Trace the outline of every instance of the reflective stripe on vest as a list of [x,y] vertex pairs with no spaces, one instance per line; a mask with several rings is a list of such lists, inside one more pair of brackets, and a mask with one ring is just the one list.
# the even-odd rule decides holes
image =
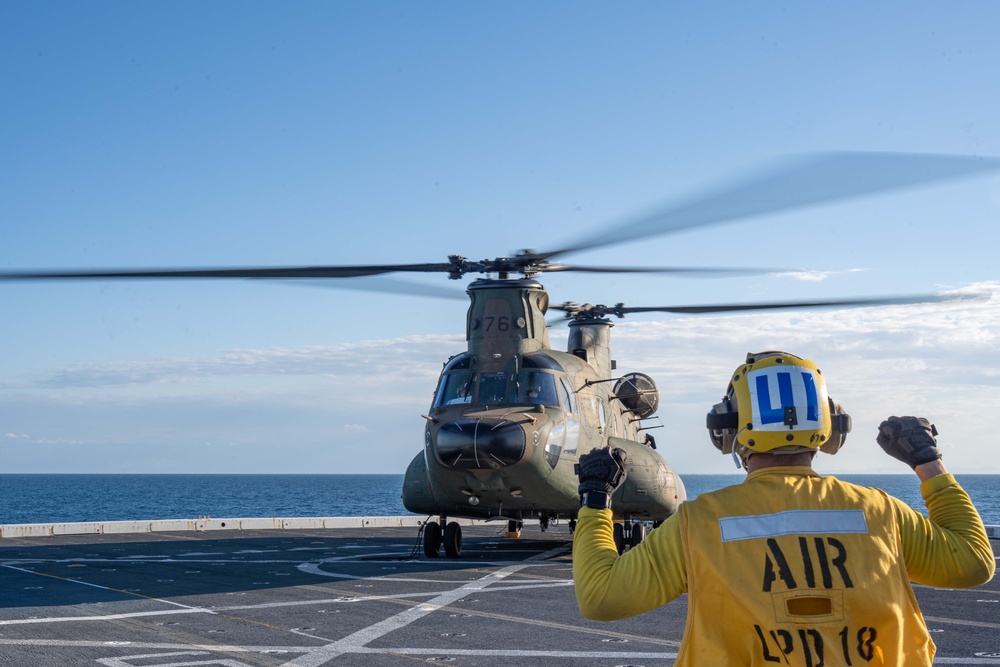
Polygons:
[[868,533],[868,525],[862,510],[790,510],[771,514],[720,518],[718,522],[723,542],[796,534],[825,534]]

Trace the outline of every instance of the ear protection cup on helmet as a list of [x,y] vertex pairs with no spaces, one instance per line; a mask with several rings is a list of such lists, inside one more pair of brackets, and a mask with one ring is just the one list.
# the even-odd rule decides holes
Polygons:
[[829,401],[831,420],[831,437],[820,447],[820,451],[829,454],[836,454],[845,443],[847,435],[852,430],[852,421],[850,415],[846,413],[842,407],[831,399]]
[[706,423],[709,430],[709,435],[712,442],[720,452],[727,455],[732,453],[737,428],[739,421],[735,404],[729,395],[719,403],[714,406],[707,416]]

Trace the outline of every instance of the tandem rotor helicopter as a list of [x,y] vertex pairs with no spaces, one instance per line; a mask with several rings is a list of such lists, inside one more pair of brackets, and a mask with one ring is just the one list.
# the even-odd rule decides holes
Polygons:
[[[643,423],[656,413],[660,399],[654,379],[639,371],[617,376],[610,343],[611,317],[643,312],[714,313],[760,310],[889,305],[945,301],[955,297],[932,295],[829,300],[670,306],[649,306],[552,304],[537,276],[551,272],[705,274],[771,273],[778,269],[601,267],[568,265],[553,261],[564,255],[712,224],[981,173],[1000,168],[1000,160],[961,156],[878,153],[821,153],[798,158],[754,175],[739,184],[700,196],[547,252],[523,250],[509,257],[474,261],[453,254],[444,263],[289,267],[18,271],[0,272],[1,281],[152,279],[346,279],[395,273],[443,273],[457,281],[471,274],[483,275],[466,286],[470,302],[465,325],[467,346],[445,362],[424,421],[422,447],[405,471],[402,493],[403,505],[412,512],[439,518],[423,526],[423,550],[428,557],[461,555],[462,533],[457,518],[506,520],[508,535],[517,535],[525,518],[537,518],[544,531],[553,520],[567,519],[573,529],[579,504],[574,466],[580,455],[598,447],[620,447],[628,453],[628,475],[614,496],[615,538],[620,551],[643,540],[648,522],[658,523],[673,514],[686,497],[683,481],[656,449],[656,442]],[[547,312],[561,310],[568,333],[565,351],[551,348]]]

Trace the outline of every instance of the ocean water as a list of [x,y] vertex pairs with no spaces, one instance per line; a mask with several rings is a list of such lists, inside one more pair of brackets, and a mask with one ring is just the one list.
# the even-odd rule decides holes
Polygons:
[[172,519],[257,517],[378,516],[408,514],[401,502],[402,474],[368,475],[126,474],[0,474],[0,524]]
[[[247,475],[201,474],[196,475],[2,474],[0,478],[0,524],[49,523],[96,521],[250,517],[379,516],[408,514],[401,502],[402,475]],[[957,475],[958,479],[970,495],[987,525],[1000,525],[1000,475]],[[839,475],[841,479],[863,485],[881,488],[920,511],[925,511],[915,475]],[[742,474],[724,475],[686,475],[682,477],[690,498],[712,490],[740,482]]]

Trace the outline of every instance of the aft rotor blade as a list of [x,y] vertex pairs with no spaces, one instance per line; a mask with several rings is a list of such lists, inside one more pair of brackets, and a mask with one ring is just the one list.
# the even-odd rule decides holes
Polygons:
[[703,314],[746,311],[789,309],[805,309],[831,307],[855,307],[889,305],[909,305],[967,300],[981,300],[988,299],[990,295],[974,294],[961,294],[959,295],[918,295],[874,298],[821,300],[708,305],[696,306],[634,307],[608,308],[609,312],[622,313],[662,312],[688,314]]
[[395,272],[435,272],[450,271],[453,265],[441,263],[426,264],[283,267],[203,268],[175,269],[132,269],[56,270],[52,271],[38,270],[7,272],[0,272],[0,280],[18,281],[35,280],[108,279],[291,279],[348,278],[378,275]]
[[954,179],[1000,169],[1000,159],[956,155],[846,152],[830,152],[789,159],[768,170],[723,188],[712,190],[693,198],[655,210],[647,214],[615,226],[587,239],[548,253],[532,253],[536,258],[545,259],[568,253],[612,245],[708,225],[732,221],[909,187]]

